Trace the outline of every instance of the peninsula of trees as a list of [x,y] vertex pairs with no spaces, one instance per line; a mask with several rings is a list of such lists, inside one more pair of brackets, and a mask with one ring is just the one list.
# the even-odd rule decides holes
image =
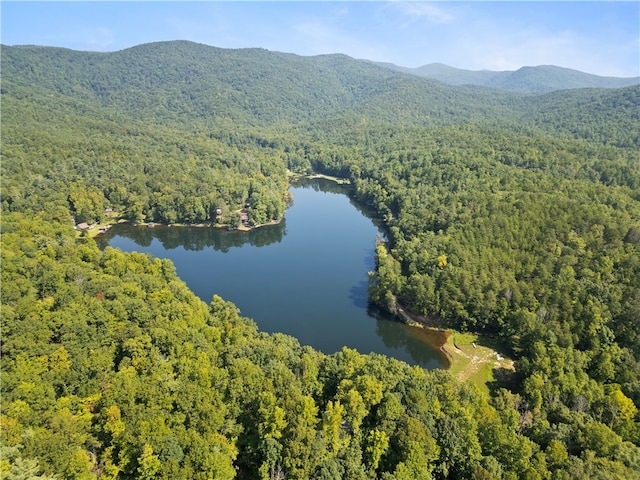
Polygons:
[[[0,472],[3,478],[112,479],[307,478],[346,479],[631,479],[640,476],[640,113],[640,87],[569,89],[537,94],[468,86],[453,86],[341,55],[303,57],[257,49],[227,50],[186,42],[165,42],[109,53],[80,52],[50,47],[2,47],[2,185],[2,391]],[[371,207],[388,227],[388,243],[377,245],[370,300],[393,312],[398,302],[414,313],[441,317],[450,327],[499,337],[516,361],[515,373],[491,386],[489,395],[440,371],[427,371],[378,355],[362,355],[350,349],[327,356],[283,335],[266,335],[220,296],[205,305],[179,280],[170,261],[98,247],[73,229],[77,223],[102,221],[106,208],[118,211],[131,221],[202,223],[245,209],[254,225],[280,219],[285,213],[289,172],[333,175],[350,179],[356,200]]]

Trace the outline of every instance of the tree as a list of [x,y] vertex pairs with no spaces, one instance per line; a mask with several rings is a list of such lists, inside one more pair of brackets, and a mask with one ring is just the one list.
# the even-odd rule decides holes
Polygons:
[[287,425],[285,418],[285,412],[280,406],[276,405],[276,397],[272,392],[267,391],[260,394],[260,405],[258,411],[258,432],[260,440],[259,447],[263,455],[264,461],[260,468],[261,477],[267,479],[272,479],[281,478],[282,470],[280,456],[281,458],[282,445],[279,441],[283,434],[283,430]]
[[162,464],[158,456],[153,453],[153,449],[150,444],[145,443],[141,454],[138,460],[138,466],[137,471],[139,479],[149,480],[153,479],[160,470],[162,466]]
[[342,437],[341,430],[343,421],[344,407],[339,401],[328,401],[324,415],[322,429],[326,440],[334,454],[336,455],[342,446],[348,444],[347,440]]
[[389,436],[383,431],[374,429],[369,431],[366,440],[366,452],[369,456],[368,463],[372,471],[375,471],[378,467],[381,458],[386,452],[389,446]]

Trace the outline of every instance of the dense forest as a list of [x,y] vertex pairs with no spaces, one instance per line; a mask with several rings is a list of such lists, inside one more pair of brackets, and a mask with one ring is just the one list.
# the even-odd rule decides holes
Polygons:
[[[627,479],[640,478],[640,212],[640,87],[572,89],[538,94],[445,84],[340,55],[302,57],[257,49],[227,50],[185,42],[166,42],[109,53],[76,52],[59,48],[2,46],[2,199],[1,477],[9,479],[195,479],[222,478],[309,479]],[[190,292],[169,261],[98,246],[74,228],[77,223],[105,222],[105,210],[130,221],[238,226],[242,209],[255,226],[286,215],[288,173],[318,172],[350,178],[355,200],[371,208],[387,227],[387,241],[376,246],[376,270],[370,274],[370,301],[393,313],[402,306],[414,313],[441,319],[449,328],[483,333],[499,340],[516,362],[515,373],[491,385],[487,393],[440,370],[426,371],[377,354],[364,355],[349,349],[327,356],[282,334],[264,334],[232,304],[215,295],[207,305]]]

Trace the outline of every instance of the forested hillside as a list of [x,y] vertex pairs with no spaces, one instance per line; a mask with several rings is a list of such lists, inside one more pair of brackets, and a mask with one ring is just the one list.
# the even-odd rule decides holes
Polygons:
[[[119,478],[572,479],[577,478],[630,479],[640,477],[640,205],[640,87],[571,90],[536,95],[447,85],[338,55],[303,57],[257,49],[227,50],[185,42],[167,42],[102,54],[43,47],[2,47],[2,344],[1,470],[3,478]],[[255,225],[284,216],[289,172],[319,172],[350,178],[355,200],[370,207],[386,222],[388,242],[378,244],[369,300],[394,313],[400,305],[415,313],[439,318],[449,327],[498,337],[516,361],[516,371],[507,380],[490,385],[490,395],[441,371],[428,372],[392,359],[348,350],[326,356],[284,335],[264,335],[231,304],[216,296],[206,306],[177,277],[170,261],[105,249],[73,230],[76,223],[103,221],[107,207],[132,222],[238,225],[241,208]]]
[[3,81],[5,90],[10,94],[14,85],[70,96],[108,110],[183,128],[188,124],[213,128],[222,124],[226,127],[257,125],[292,125],[354,113],[384,118],[376,120],[397,123],[446,124],[497,114],[513,102],[513,96],[487,90],[452,89],[440,83],[396,72],[342,55],[303,57],[257,49],[221,49],[188,42],[148,44],[109,54],[72,51],[56,48],[3,47]]

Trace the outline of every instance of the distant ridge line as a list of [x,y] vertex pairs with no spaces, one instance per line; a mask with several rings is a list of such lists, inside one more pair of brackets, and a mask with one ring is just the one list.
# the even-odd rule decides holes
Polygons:
[[433,63],[414,68],[403,67],[388,63],[372,62],[380,66],[405,73],[439,81],[451,85],[474,85],[510,91],[540,93],[566,89],[587,88],[622,88],[640,84],[640,76],[634,77],[616,77],[595,75],[568,68],[552,65],[524,66],[516,70],[510,71],[470,70],[461,69],[441,63]]

